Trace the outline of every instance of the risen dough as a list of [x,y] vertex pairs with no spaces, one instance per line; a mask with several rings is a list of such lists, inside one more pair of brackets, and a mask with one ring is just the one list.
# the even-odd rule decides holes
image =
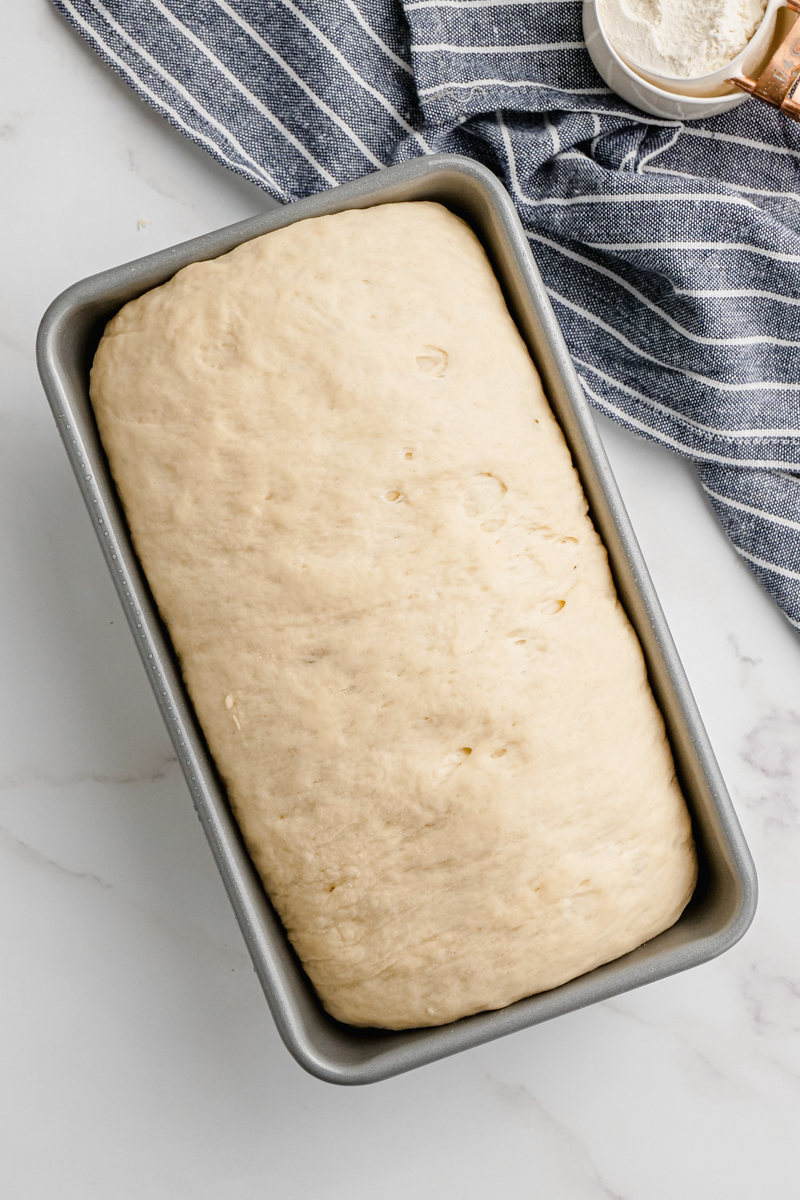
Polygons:
[[347,1023],[395,1028],[439,1024],[555,986],[634,948],[674,923],[693,891],[696,868],[690,825],[636,638],[622,610],[564,441],[479,243],[465,224],[435,203],[388,205],[300,222],[179,272],[172,281],[124,307],[105,332],[92,371],[92,401],[136,546],[182,665],[188,689],[256,865],[309,976],[329,1013]]

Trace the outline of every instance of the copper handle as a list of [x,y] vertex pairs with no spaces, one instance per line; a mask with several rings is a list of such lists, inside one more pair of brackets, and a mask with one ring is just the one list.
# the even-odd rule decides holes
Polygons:
[[[725,81],[780,109],[795,120],[800,120],[800,104],[794,100],[791,94],[800,77],[800,33],[796,17],[792,26],[757,80],[740,74]],[[785,6],[800,14],[800,0],[787,0]]]

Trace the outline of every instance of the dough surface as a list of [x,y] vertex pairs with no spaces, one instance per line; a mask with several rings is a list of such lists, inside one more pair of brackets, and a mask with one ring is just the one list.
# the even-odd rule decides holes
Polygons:
[[690,823],[636,638],[621,608],[565,442],[480,244],[466,224],[435,203],[413,201],[307,220],[253,240],[215,261],[188,266],[169,282],[125,306],[107,327],[92,368],[91,398],[137,551],[178,654],[188,689],[256,866],[326,1010],[346,1023],[394,1028],[440,1024],[556,986],[632,949],[674,924],[692,893],[697,872]]

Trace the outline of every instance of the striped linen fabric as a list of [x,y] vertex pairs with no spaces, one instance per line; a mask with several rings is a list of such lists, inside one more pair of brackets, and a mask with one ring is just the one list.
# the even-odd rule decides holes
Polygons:
[[711,503],[740,555],[796,628],[800,629],[800,125],[755,100],[721,116],[688,124],[645,116],[606,89],[583,47],[580,0],[173,0],[52,0],[92,47],[167,120],[225,164],[285,203],[416,155],[449,150],[479,159],[503,179],[516,204],[590,402],[622,425],[694,460]]

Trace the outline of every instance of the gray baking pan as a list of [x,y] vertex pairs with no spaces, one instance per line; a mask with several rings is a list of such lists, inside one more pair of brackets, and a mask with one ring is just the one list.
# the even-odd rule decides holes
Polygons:
[[[758,893],[754,867],[583,394],[513,204],[501,184],[487,169],[463,157],[439,155],[419,158],[86,279],[67,290],[48,309],[39,332],[38,361],[43,384],[80,487],[272,1014],[286,1046],[305,1069],[324,1080],[345,1085],[375,1082],[698,965],[722,953],[742,937],[753,917]],[[553,990],[437,1028],[398,1032],[358,1030],[336,1022],[323,1011],[265,894],[242,841],[191,706],[167,636],[134,553],[93,418],[88,395],[89,366],[105,323],[123,304],[165,281],[190,262],[215,258],[247,240],[305,218],[391,202],[437,200],[465,218],[480,237],[503,288],[510,309],[534,359],[579,471],[595,525],[607,548],[619,595],[642,644],[653,690],[665,720],[685,796],[692,814],[700,859],[700,877],[694,897],[676,925],[636,951]]]

